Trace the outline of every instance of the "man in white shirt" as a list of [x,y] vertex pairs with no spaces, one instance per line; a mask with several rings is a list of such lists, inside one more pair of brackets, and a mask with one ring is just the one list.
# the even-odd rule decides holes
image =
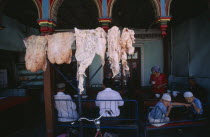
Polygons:
[[[96,101],[96,107],[97,105],[100,109],[100,115],[104,113],[106,111],[104,110],[109,110],[111,109],[113,113],[112,115],[107,114],[103,116],[106,117],[116,117],[120,115],[120,111],[118,107],[124,105],[124,101],[119,101],[123,99],[122,98],[120,94],[116,91],[111,89],[112,83],[110,79],[104,79],[103,81],[103,85],[105,89],[97,94],[96,100],[110,100],[108,101]],[[119,100],[117,101],[110,101],[112,100]]]
[[65,85],[64,83],[61,83],[57,84],[57,93],[58,94],[54,95],[55,103],[55,108],[57,109],[58,113],[58,121],[61,122],[69,122],[74,121],[78,119],[78,114],[76,110],[76,106],[74,102],[72,100],[71,96],[64,93],[65,89]]

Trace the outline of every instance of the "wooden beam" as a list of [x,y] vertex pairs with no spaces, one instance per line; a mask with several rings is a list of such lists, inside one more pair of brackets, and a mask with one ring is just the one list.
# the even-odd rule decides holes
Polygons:
[[53,90],[53,85],[52,87],[53,83],[52,84],[53,80],[53,77],[52,72],[53,74],[53,69],[49,61],[47,61],[47,68],[44,74],[44,95],[45,107],[45,111],[46,127],[46,131],[47,137],[54,137],[54,127],[55,123],[54,116],[54,107]]

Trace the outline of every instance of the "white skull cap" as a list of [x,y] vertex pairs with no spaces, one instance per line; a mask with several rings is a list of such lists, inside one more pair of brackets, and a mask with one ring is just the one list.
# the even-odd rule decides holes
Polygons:
[[58,83],[57,86],[57,88],[65,88],[65,83]]
[[171,96],[169,94],[165,93],[164,95],[163,93],[162,99],[167,101],[171,101]]
[[184,93],[184,97],[186,98],[187,97],[193,97],[193,93],[189,91],[188,91]]

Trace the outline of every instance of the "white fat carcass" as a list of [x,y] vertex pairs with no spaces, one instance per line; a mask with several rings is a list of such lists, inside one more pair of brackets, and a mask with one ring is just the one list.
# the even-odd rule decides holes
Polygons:
[[48,40],[48,50],[47,52],[49,61],[53,64],[64,64],[62,63],[70,64],[72,55],[72,51],[71,47],[75,39],[74,33],[70,32],[65,32],[63,33],[57,33],[52,35],[48,35],[46,36]]
[[111,64],[112,74],[113,72],[113,77],[114,77],[119,73],[120,67],[119,65],[121,57],[121,46],[120,31],[118,27],[115,26],[108,30],[107,42],[108,40],[108,51],[109,63]]
[[75,27],[76,43],[76,51],[75,56],[78,64],[77,77],[78,81],[79,79],[79,83],[78,87],[80,91],[81,94],[84,89],[83,86],[84,81],[85,71],[87,68],[92,62],[95,56],[95,54],[97,54],[101,57],[102,61],[102,66],[104,63],[104,59],[106,48],[106,35],[105,31],[101,28],[98,28],[94,30],[80,30],[76,28]]
[[37,36],[33,35],[23,40],[24,44],[25,44],[26,50],[25,61],[26,69],[32,72],[38,72],[36,71],[43,69],[41,70],[45,71],[47,66],[46,57],[46,51],[47,39],[43,36]]
[[133,43],[135,43],[134,31],[127,28],[124,28],[121,36],[121,45],[122,49],[121,52],[121,57],[123,69],[123,74],[125,75],[127,70],[128,72],[129,70],[129,68],[127,64],[127,52],[129,55],[133,55],[134,53],[135,48],[133,47]]
[[100,56],[101,60],[101,64],[103,65],[105,64],[105,60],[106,46],[106,37],[107,35],[103,28],[99,27],[97,28],[96,29],[97,41],[96,54],[98,54]]

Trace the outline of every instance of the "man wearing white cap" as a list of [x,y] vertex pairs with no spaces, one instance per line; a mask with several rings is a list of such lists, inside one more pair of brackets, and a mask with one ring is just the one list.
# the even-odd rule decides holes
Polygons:
[[195,115],[199,115],[203,114],[202,104],[200,100],[193,96],[192,92],[188,91],[184,93],[184,97],[187,102],[191,104],[192,110],[192,111]]
[[55,106],[58,112],[58,121],[61,122],[69,122],[74,121],[78,119],[78,114],[76,110],[76,106],[74,102],[73,103],[71,96],[69,95],[67,95],[63,92],[65,92],[65,83],[61,83],[57,84],[57,93],[58,94],[54,95],[55,102]]
[[154,123],[151,125],[157,126],[161,126],[169,122],[170,120],[168,116],[169,116],[171,109],[174,106],[181,105],[188,106],[187,104],[181,103],[171,103],[171,96],[169,94],[165,93],[165,95],[164,93],[161,99],[149,113],[148,115],[148,119],[150,123]]

